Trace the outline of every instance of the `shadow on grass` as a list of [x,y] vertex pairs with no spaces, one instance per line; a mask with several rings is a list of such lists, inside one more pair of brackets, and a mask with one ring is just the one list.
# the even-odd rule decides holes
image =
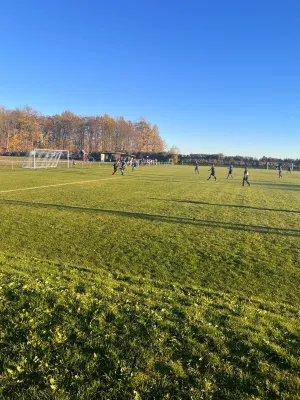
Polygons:
[[[173,176],[163,177],[162,176],[155,178],[153,178],[147,175],[143,175],[145,176],[140,176],[135,179],[143,183],[151,183],[149,182],[164,183],[166,182],[171,183],[194,184],[196,185],[201,184],[207,184],[207,176],[204,176],[204,180],[197,179],[197,181],[191,177],[187,178],[182,176],[178,178],[177,176],[171,177]],[[250,182],[252,187],[268,187],[268,189],[275,190],[296,191],[300,191],[300,185],[296,184],[280,183],[276,183],[257,181],[251,179]],[[235,185],[240,185],[241,187],[242,182],[242,178],[236,178],[233,180],[229,180]],[[226,179],[220,178],[219,180],[218,177],[216,182],[212,182],[219,184],[225,184]]]
[[292,184],[280,181],[282,182],[275,183],[267,181],[255,181],[254,179],[253,183],[254,181],[255,186],[269,186],[270,188],[274,188],[284,190],[294,190],[299,191],[300,189],[300,184]]
[[154,200],[165,201],[182,203],[193,204],[205,205],[221,207],[240,208],[257,210],[262,211],[283,212],[291,213],[300,214],[300,210],[293,210],[281,209],[263,208],[251,206],[237,205],[211,203],[207,202],[188,200],[177,200],[157,198],[150,198],[150,200]]
[[243,224],[210,220],[204,220],[193,218],[152,214],[115,210],[109,210],[97,208],[85,207],[70,205],[56,204],[24,201],[18,200],[11,200],[1,199],[0,204],[7,204],[31,207],[60,209],[65,210],[81,212],[101,213],[131,218],[178,224],[183,224],[202,227],[217,228],[233,230],[251,231],[252,232],[267,233],[288,236],[300,237],[300,230],[296,229],[281,228],[264,226]]
[[150,183],[154,182],[159,183],[166,183],[164,182],[173,183],[194,184],[204,183],[206,183],[201,181],[196,182],[193,180],[187,180],[184,176],[181,180],[176,177],[177,178],[170,177],[154,179],[148,178],[148,176],[143,176],[145,177],[140,177],[135,180],[137,180],[142,183]]

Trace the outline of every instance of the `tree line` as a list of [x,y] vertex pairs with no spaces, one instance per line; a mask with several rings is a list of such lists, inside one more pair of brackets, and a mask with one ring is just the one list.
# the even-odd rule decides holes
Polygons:
[[23,152],[35,148],[63,149],[71,152],[76,153],[83,149],[88,153],[97,152],[123,152],[127,154],[133,154],[137,152],[151,153],[156,152],[164,152],[166,145],[162,139],[157,124],[153,125],[144,118],[141,118],[137,121],[126,121],[123,117],[113,118],[106,114],[102,116],[80,116],[68,111],[58,114],[52,116],[44,115],[28,106],[23,108],[7,109],[2,105],[0,108],[0,146],[3,150],[17,152]]
[[291,164],[293,163],[295,167],[300,168],[300,160],[292,158],[280,158],[268,157],[264,156],[260,158],[258,158],[247,156],[242,156],[238,155],[234,156],[227,156],[221,153],[217,154],[192,154],[186,155],[174,154],[173,157],[177,158],[177,163],[186,164],[194,164],[197,160],[201,166],[201,164],[207,165],[213,163],[216,165],[229,165],[242,166],[246,165],[250,167],[258,168],[271,167],[277,167],[278,164],[285,165]]
[[10,109],[0,106],[0,150],[12,152],[23,152],[35,148],[61,149],[68,150],[72,153],[77,153],[81,150],[95,154],[102,152],[121,152],[129,155],[134,154],[141,158],[149,155],[159,161],[166,162],[172,157],[174,164],[194,164],[197,160],[199,164],[234,165],[247,165],[253,167],[266,167],[267,163],[272,168],[279,164],[286,165],[292,162],[296,168],[300,168],[300,160],[290,158],[282,159],[267,157],[260,158],[240,156],[227,156],[221,153],[217,154],[192,154],[186,155],[180,154],[180,150],[175,146],[166,151],[166,143],[162,140],[157,124],[153,125],[144,118],[141,118],[137,121],[126,121],[123,117],[113,118],[106,114],[102,116],[80,116],[68,111],[51,116],[44,115],[28,106],[21,108]]

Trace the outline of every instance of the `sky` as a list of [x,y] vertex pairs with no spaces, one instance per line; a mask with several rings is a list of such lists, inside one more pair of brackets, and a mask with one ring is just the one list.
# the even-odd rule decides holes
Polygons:
[[123,116],[127,120],[134,121],[141,117],[158,126],[162,137],[169,147],[175,145],[184,153],[222,153],[229,155],[288,157],[300,158],[300,1],[296,0],[87,0],[37,0],[2,0],[0,32],[0,104],[8,108],[30,106],[44,114],[51,115],[68,110],[80,115],[102,115],[106,113],[113,117]]

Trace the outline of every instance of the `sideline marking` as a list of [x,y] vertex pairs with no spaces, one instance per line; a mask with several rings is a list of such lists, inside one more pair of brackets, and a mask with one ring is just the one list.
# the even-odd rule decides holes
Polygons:
[[89,180],[72,182],[57,184],[48,185],[38,186],[26,188],[12,189],[8,190],[0,191],[0,195],[2,193],[6,193],[20,191],[31,190],[43,188],[55,187],[68,185],[77,184],[87,183],[96,182],[112,179],[114,178],[109,177],[111,178],[106,178],[95,180]]

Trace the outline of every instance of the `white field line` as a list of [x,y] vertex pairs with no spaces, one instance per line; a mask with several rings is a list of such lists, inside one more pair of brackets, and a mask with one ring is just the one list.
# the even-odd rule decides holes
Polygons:
[[78,181],[65,183],[48,185],[38,186],[25,188],[13,189],[8,190],[0,191],[0,194],[5,193],[15,192],[19,191],[32,190],[44,188],[56,187],[69,185],[78,184],[83,184],[87,183],[103,181],[112,179],[114,178],[104,178],[102,179],[92,180]]

